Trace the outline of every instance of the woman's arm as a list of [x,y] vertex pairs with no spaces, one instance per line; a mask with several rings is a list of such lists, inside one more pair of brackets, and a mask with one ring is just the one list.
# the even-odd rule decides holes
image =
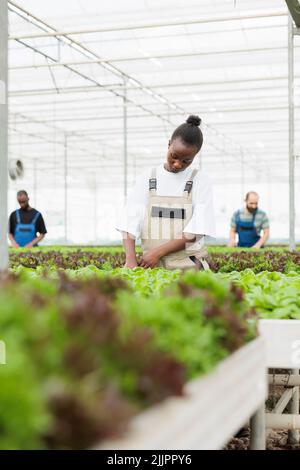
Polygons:
[[123,244],[126,256],[126,257],[125,267],[132,269],[138,266],[136,255],[135,244],[135,237],[130,234],[127,232],[122,232],[123,240]]
[[125,207],[120,205],[121,209],[119,211],[116,229],[121,233],[123,240],[123,244],[126,256],[126,260],[125,267],[134,268],[138,266],[136,255],[135,240],[140,238],[145,209],[147,207],[149,195],[148,196],[149,176],[149,169],[141,174],[137,179],[135,185],[129,193]]

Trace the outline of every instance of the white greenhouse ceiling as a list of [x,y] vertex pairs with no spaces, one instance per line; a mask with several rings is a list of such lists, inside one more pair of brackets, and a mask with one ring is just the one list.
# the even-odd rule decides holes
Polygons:
[[[9,158],[22,160],[27,170],[27,187],[34,188],[43,177],[41,190],[62,188],[68,171],[68,184],[83,191],[93,185],[101,192],[111,188],[122,197],[124,190],[124,104],[126,97],[127,119],[127,183],[129,188],[135,177],[143,168],[161,162],[172,130],[192,113],[202,117],[205,142],[201,155],[201,164],[213,178],[217,187],[216,212],[228,218],[231,208],[226,212],[218,202],[219,195],[228,192],[235,184],[239,195],[257,183],[268,187],[268,210],[272,212],[277,207],[278,185],[288,186],[288,11],[284,0],[190,0],[116,0],[109,2],[94,0],[18,0],[9,2],[10,39],[9,44],[9,93],[10,97],[9,144]],[[298,140],[300,95],[300,38],[295,37],[295,106],[296,152],[300,154],[300,144]],[[282,205],[279,226],[283,237],[288,208]],[[12,194],[21,184],[11,183]],[[225,217],[218,232],[224,231]],[[112,238],[112,231],[103,237]]]

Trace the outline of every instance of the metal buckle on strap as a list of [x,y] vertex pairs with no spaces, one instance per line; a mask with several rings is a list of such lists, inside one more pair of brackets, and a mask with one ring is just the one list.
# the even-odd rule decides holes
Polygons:
[[151,217],[165,218],[172,219],[179,219],[183,220],[186,219],[186,210],[183,208],[166,208],[162,207],[152,206],[151,213]]
[[186,184],[184,191],[185,192],[190,193],[192,189],[193,185],[193,181],[188,181]]
[[156,190],[157,188],[157,179],[155,178],[151,178],[149,181],[149,188],[150,192],[152,190]]

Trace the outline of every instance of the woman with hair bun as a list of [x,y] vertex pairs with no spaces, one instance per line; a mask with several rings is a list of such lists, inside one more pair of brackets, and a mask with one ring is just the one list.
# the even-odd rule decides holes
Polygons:
[[[209,264],[205,261],[206,251],[204,244],[204,236],[215,236],[212,194],[212,188],[210,180],[203,172],[192,165],[203,144],[203,135],[200,129],[201,119],[197,116],[190,115],[184,124],[180,125],[174,132],[169,142],[167,155],[165,163],[148,170],[138,178],[136,183],[128,198],[126,207],[121,216],[117,228],[123,234],[123,242],[126,255],[126,267],[133,268],[140,266],[145,268],[164,267],[168,269],[187,269],[192,268],[207,269]],[[135,241],[141,237],[142,250],[143,254],[140,262],[137,261]]]

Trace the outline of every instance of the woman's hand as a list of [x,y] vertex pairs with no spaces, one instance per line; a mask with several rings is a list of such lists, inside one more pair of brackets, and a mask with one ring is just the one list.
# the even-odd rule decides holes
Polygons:
[[159,250],[153,249],[143,255],[140,262],[139,261],[139,266],[143,267],[144,268],[155,268],[157,265],[161,257],[161,256],[158,251]]
[[125,263],[125,268],[133,269],[139,266],[138,265],[136,258],[131,258],[133,259],[127,259]]

